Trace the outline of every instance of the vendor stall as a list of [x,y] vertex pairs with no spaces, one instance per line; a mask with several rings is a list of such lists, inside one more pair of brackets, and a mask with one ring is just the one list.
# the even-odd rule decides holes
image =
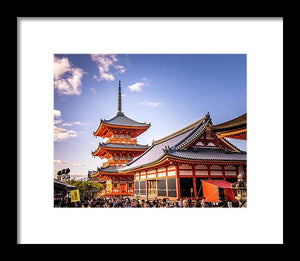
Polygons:
[[235,196],[236,196],[236,192],[231,187],[231,183],[227,181],[223,180],[203,180],[202,183],[203,189],[203,193],[205,200],[205,202],[213,202],[232,201],[236,201]]

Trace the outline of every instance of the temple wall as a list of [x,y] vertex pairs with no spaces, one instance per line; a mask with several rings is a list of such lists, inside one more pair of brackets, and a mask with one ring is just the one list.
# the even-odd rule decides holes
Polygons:
[[[243,165],[238,167],[236,165],[200,164],[195,165],[189,164],[182,164],[178,166],[178,177],[177,174],[176,165],[170,165],[165,167],[153,168],[151,169],[138,171],[134,173],[135,179],[135,195],[146,199],[148,192],[148,198],[161,197],[177,198],[179,191],[177,191],[178,184],[183,181],[182,179],[192,180],[193,185],[197,182],[198,185],[194,185],[194,189],[201,183],[201,179],[224,179],[229,178],[230,182],[235,182],[231,179],[237,178],[237,167],[238,171],[244,173]],[[144,188],[139,188],[142,186]]]
[[218,165],[214,165],[210,166],[210,174],[212,177],[221,176],[221,178],[223,174],[222,170],[222,167]]

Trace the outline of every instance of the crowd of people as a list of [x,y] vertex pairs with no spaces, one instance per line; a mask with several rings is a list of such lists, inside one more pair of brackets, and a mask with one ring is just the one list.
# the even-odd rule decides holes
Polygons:
[[80,201],[76,202],[72,202],[68,196],[60,197],[54,196],[54,207],[59,208],[73,207],[78,208],[186,208],[221,207],[238,207],[234,202],[230,202],[226,201],[218,203],[205,202],[205,199],[197,199],[192,201],[190,198],[183,198],[177,201],[171,201],[167,198],[162,198],[158,199],[156,198],[152,200],[139,199],[127,197],[122,197],[118,198],[114,197],[93,197],[87,198],[87,197]]

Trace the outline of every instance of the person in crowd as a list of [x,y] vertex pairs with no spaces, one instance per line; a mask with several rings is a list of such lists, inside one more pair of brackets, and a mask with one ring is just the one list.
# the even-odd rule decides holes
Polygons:
[[187,208],[191,205],[189,205],[189,201],[186,199],[182,201],[184,202],[181,204],[183,204],[183,208]]
[[201,204],[198,198],[197,198],[194,206],[197,208],[200,208],[201,206]]
[[201,207],[204,208],[205,206],[205,198],[202,198],[201,203]]
[[80,201],[73,203],[68,196],[56,195],[54,197],[54,207],[57,208],[75,207],[86,208],[143,208],[188,208],[211,207],[239,207],[238,202],[228,201],[224,201],[217,205],[209,202],[205,202],[205,198],[193,200],[193,201],[189,198],[181,198],[178,202],[177,200],[173,201],[168,198],[155,198],[151,200],[147,199],[139,199],[131,197],[90,197],[84,198]]
[[181,208],[183,207],[183,199],[181,197],[178,203],[178,207]]

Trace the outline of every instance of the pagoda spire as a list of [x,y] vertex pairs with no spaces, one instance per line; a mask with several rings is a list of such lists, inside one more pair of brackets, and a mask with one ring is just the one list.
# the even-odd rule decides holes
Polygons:
[[118,98],[118,113],[122,113],[122,109],[121,96],[121,81],[119,81],[119,85]]

